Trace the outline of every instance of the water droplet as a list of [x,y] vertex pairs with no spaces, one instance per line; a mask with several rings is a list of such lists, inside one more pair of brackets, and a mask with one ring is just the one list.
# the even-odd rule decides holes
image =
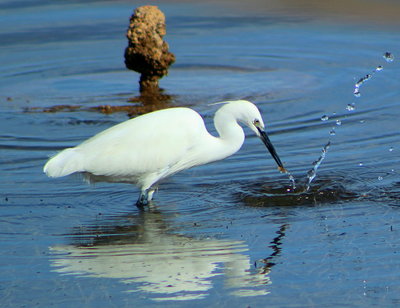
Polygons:
[[355,84],[355,87],[353,93],[355,97],[360,97],[361,95],[359,88],[361,87],[361,85],[367,81],[372,78],[372,74],[368,74],[358,80]]
[[341,120],[339,119],[337,120],[336,121],[336,125],[339,126],[342,124]]
[[385,52],[383,56],[384,59],[388,62],[392,62],[394,61],[394,57],[393,54],[392,54],[389,52]]
[[358,80],[358,81],[355,85],[355,87],[359,87],[365,82],[372,78],[372,75],[370,74],[368,74],[366,75]]
[[359,123],[363,124],[364,122],[365,124],[365,120],[360,120]]
[[355,105],[353,104],[348,104],[346,108],[346,110],[351,111],[353,111],[355,109]]
[[382,181],[383,179],[382,175],[381,177],[380,175],[378,178],[379,181]]
[[336,134],[335,130],[333,127],[331,131],[330,130],[330,135],[333,136],[337,135]]
[[361,161],[359,164],[360,167],[364,165],[363,164]]
[[366,296],[367,295],[366,290],[366,285],[367,281],[365,280],[364,280],[363,281],[364,287],[363,285],[364,290],[363,295]]
[[378,72],[383,70],[383,66],[377,66],[375,70],[376,71]]
[[296,185],[295,178],[288,172],[287,171],[289,178],[290,182],[291,180],[292,186],[292,190],[295,191],[296,187]]
[[395,149],[392,147],[391,147],[389,148],[389,152],[391,152]]
[[321,121],[325,121],[329,120],[329,117],[327,115],[323,115],[321,118]]

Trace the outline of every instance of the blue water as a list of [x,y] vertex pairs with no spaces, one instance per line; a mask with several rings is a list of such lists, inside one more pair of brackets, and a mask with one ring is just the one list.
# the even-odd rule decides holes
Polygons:
[[[186,307],[262,307],[339,307],[397,307],[400,303],[399,272],[400,198],[398,117],[400,112],[398,85],[400,48],[397,28],[391,23],[378,25],[358,19],[354,23],[337,18],[320,18],[311,14],[293,14],[292,10],[266,13],[237,9],[226,4],[160,3],[167,18],[167,40],[177,60],[161,83],[169,99],[159,103],[159,107],[190,106],[202,114],[213,133],[212,117],[216,107],[208,104],[227,99],[247,99],[257,103],[264,117],[270,137],[284,163],[301,188],[307,183],[307,175],[327,141],[331,144],[308,191],[290,192],[291,183],[286,175],[278,173],[274,162],[256,137],[246,130],[248,136],[242,150],[226,160],[179,173],[163,183],[155,195],[155,207],[141,212],[134,205],[139,191],[130,185],[103,183],[87,186],[79,176],[49,180],[41,171],[49,155],[66,147],[75,145],[96,133],[129,118],[125,112],[106,114],[92,110],[99,105],[132,105],[128,100],[138,96],[138,75],[125,69],[122,56],[127,43],[124,35],[132,9],[141,4],[125,1],[60,1],[56,3],[43,1],[9,1],[0,5],[0,63],[0,221],[1,261],[0,306],[83,307]],[[354,97],[355,83],[379,66],[384,68],[359,87],[361,97]],[[382,57],[385,52],[393,53],[394,61],[389,63]],[[42,112],[60,105],[68,106],[57,112]]]

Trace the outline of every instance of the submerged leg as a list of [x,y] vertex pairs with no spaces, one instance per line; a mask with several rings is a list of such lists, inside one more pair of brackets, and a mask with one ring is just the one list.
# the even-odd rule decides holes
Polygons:
[[148,205],[148,190],[142,190],[136,203],[136,206],[141,207]]
[[139,198],[136,203],[137,206],[140,207],[149,205],[149,204],[153,197],[153,195],[157,187],[151,187],[153,188],[146,189],[141,191]]
[[142,206],[149,205],[150,202],[156,189],[158,188],[157,184],[157,180],[159,179],[158,175],[153,174],[153,175],[148,177],[146,181],[142,182],[138,185],[141,189],[141,192],[138,200],[136,204],[138,206]]
[[158,187],[153,187],[149,189],[148,190],[148,201],[150,202],[153,198],[153,196]]

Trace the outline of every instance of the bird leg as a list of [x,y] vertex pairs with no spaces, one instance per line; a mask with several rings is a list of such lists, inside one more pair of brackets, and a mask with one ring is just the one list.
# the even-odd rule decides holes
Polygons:
[[155,188],[151,188],[141,191],[139,198],[136,203],[137,206],[140,207],[147,206],[151,202],[154,193],[157,188],[158,187],[153,187]]
[[148,190],[144,190],[142,191],[141,192],[139,198],[136,203],[137,208],[138,207],[142,207],[148,205],[149,200],[148,197]]
[[153,187],[149,189],[147,194],[148,196],[148,202],[150,202],[153,198],[154,192],[159,188],[157,187]]

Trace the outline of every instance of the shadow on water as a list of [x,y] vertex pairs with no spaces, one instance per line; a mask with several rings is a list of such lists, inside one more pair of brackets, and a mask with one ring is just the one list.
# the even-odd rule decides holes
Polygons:
[[119,101],[114,104],[110,104],[109,101],[105,104],[91,106],[87,106],[87,104],[79,105],[63,104],[44,107],[28,107],[24,108],[24,113],[38,113],[77,112],[87,111],[92,112],[99,112],[105,114],[110,114],[118,112],[125,112],[129,117],[133,117],[139,115],[166,108],[175,107],[176,105],[177,96],[168,94],[161,91],[158,93],[149,95],[145,93],[132,97],[127,98],[127,104]]
[[197,238],[181,235],[168,222],[168,216],[155,209],[149,209],[134,213],[105,217],[85,227],[77,227],[65,235],[69,240],[68,244],[51,247],[51,265],[57,273],[82,277],[105,278],[113,278],[128,286],[124,291],[129,292],[141,291],[148,294],[154,301],[200,299],[206,297],[214,286],[213,276],[223,276],[224,287],[232,296],[253,296],[269,294],[268,287],[271,283],[269,275],[282,249],[282,241],[285,236],[288,225],[281,225],[270,243],[271,254],[262,259],[251,262],[247,245],[244,241],[207,238]]
[[312,184],[309,190],[306,189],[306,183],[298,183],[295,191],[293,192],[290,186],[283,186],[279,181],[265,181],[261,183],[252,183],[242,187],[241,191],[235,194],[235,198],[249,206],[258,207],[291,206],[311,206],[335,203],[339,201],[346,201],[358,199],[362,196],[356,191],[349,189],[351,183],[343,177],[335,176],[321,176]]

